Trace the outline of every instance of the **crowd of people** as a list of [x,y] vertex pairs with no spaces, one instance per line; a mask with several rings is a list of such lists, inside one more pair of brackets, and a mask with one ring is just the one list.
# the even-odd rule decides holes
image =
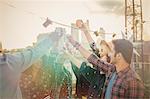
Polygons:
[[[3,53],[0,57],[0,99],[43,99],[49,95],[49,99],[58,99],[56,98],[65,99],[75,98],[78,99],[86,99],[84,98],[91,99],[145,99],[145,88],[143,82],[135,71],[131,67],[131,62],[133,51],[133,46],[131,42],[127,40],[123,39],[116,39],[109,42],[102,40],[99,42],[95,43],[89,32],[89,26],[81,20],[77,20],[76,25],[82,32],[86,37],[88,41],[91,51],[85,48],[71,36],[66,36],[69,42],[84,58],[84,60],[74,57],[69,48],[64,48],[63,54],[60,55],[56,45],[65,32],[64,28],[57,28],[53,33],[39,34],[37,42],[33,47],[25,49],[22,51],[14,53]],[[34,64],[40,59],[44,59],[48,61],[42,60],[43,64],[49,68],[44,68],[48,74],[44,74],[39,71],[35,73],[43,75],[37,78],[36,74],[31,74],[31,72],[27,75],[22,75],[23,72],[27,71],[27,69],[37,64]],[[76,82],[75,96],[72,96],[72,89],[71,87],[72,77],[68,70],[63,66],[65,60],[69,60],[73,71],[77,79]],[[42,89],[41,91],[40,89],[45,87],[46,94],[44,94]],[[47,53],[51,53],[47,57],[45,56]],[[53,53],[54,55],[60,58],[52,57]],[[47,76],[48,79],[43,79],[44,76]],[[36,81],[35,78],[41,79]],[[51,75],[55,75],[52,78]],[[65,95],[62,94],[65,92]],[[54,84],[51,82],[55,82]],[[43,95],[39,95],[43,93]]]

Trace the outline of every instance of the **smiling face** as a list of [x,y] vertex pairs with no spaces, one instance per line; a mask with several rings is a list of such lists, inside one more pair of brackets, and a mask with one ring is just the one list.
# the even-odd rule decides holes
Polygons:
[[108,44],[107,45],[107,41],[106,43],[103,39],[100,44],[99,51],[100,57],[102,57],[107,56],[110,51],[110,48]]

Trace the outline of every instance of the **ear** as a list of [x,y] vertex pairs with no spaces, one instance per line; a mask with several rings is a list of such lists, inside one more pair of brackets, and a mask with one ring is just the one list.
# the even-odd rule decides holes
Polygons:
[[122,54],[120,53],[118,53],[116,57],[118,58],[116,59],[121,59],[122,58]]

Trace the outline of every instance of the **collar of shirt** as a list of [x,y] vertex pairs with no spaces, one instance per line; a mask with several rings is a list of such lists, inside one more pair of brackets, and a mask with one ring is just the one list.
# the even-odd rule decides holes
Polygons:
[[131,69],[129,65],[128,67],[127,67],[119,72],[117,74],[118,78],[119,77],[125,76],[123,75],[125,74]]

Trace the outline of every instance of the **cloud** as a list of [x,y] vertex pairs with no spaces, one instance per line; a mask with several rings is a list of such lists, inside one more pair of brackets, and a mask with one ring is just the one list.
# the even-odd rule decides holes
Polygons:
[[125,5],[123,1],[121,0],[99,0],[101,1],[96,1],[97,5],[101,7],[101,9],[102,7],[104,11],[102,12],[107,13],[113,13],[119,15],[124,15],[124,9]]

